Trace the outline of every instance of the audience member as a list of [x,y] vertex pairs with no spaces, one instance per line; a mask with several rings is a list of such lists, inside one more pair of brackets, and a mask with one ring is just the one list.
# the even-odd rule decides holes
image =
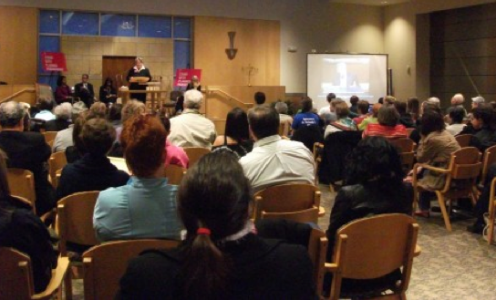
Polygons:
[[480,106],[480,105],[485,103],[485,99],[482,96],[478,95],[480,96],[473,97],[472,100],[472,104],[471,106],[472,110],[473,110],[478,107]]
[[83,74],[82,77],[82,82],[75,85],[75,96],[84,103],[87,108],[90,108],[94,101],[95,95],[94,91],[93,86],[92,84],[88,82],[89,76],[88,74]]
[[378,124],[369,124],[363,132],[363,137],[370,136],[382,136],[389,139],[400,138],[408,138],[408,133],[404,125],[399,124],[399,114],[393,105],[384,105],[379,109],[378,118]]
[[193,75],[190,82],[187,84],[186,91],[190,90],[195,89],[199,91],[201,91],[201,83],[199,82],[199,78],[195,75]]
[[69,102],[65,102],[55,107],[54,112],[56,118],[53,120],[46,122],[44,126],[46,132],[47,131],[60,131],[65,129],[68,128],[71,123],[72,113],[72,106]]
[[54,106],[54,102],[52,100],[48,99],[41,98],[40,97],[38,106],[40,110],[37,114],[34,115],[34,118],[37,119],[47,121],[55,120],[55,116],[52,112]]
[[224,150],[205,155],[185,176],[178,192],[179,213],[187,232],[186,240],[179,248],[171,250],[150,250],[131,260],[125,274],[120,282],[120,291],[115,299],[316,299],[312,280],[313,268],[305,248],[298,245],[291,245],[278,240],[266,240],[256,235],[254,226],[250,219],[250,209],[253,198],[249,183],[235,157]]
[[117,92],[114,86],[112,79],[108,76],[105,81],[104,85],[101,86],[99,90],[99,100],[107,105],[115,103],[117,99]]
[[261,105],[265,103],[266,99],[266,97],[265,93],[259,91],[254,94],[254,98],[255,102],[257,105]]
[[236,107],[230,111],[227,116],[225,128],[225,135],[218,136],[214,142],[212,150],[221,149],[228,149],[234,152],[238,157],[242,157],[251,151],[253,147],[253,143],[250,138],[249,133],[249,127],[247,115],[245,111],[238,107]]
[[68,163],[72,163],[76,161],[82,157],[86,153],[84,144],[81,139],[81,135],[82,129],[84,125],[89,119],[94,118],[94,115],[88,110],[80,114],[77,119],[76,119],[72,128],[72,134],[71,138],[72,142],[72,145],[67,146],[65,149],[66,158]]
[[115,188],[110,188],[101,192],[98,197],[93,216],[93,225],[98,239],[102,241],[145,238],[160,238],[179,239],[180,225],[177,215],[176,198],[177,186],[168,184],[167,180],[164,176],[164,171],[166,131],[159,118],[149,115],[138,115],[126,121],[123,128],[121,139],[125,160],[130,170],[133,175],[126,185]]
[[52,276],[52,269],[56,267],[57,263],[57,255],[51,244],[49,233],[45,226],[39,218],[32,213],[30,209],[20,208],[17,203],[22,203],[11,197],[7,179],[7,172],[3,152],[0,156],[0,247],[6,247],[13,248],[29,256],[31,263],[31,268],[33,275],[34,292],[39,293],[45,290]]
[[115,130],[109,122],[101,118],[93,118],[84,123],[80,136],[85,147],[86,153],[78,160],[65,166],[62,171],[55,198],[60,199],[73,193],[85,191],[102,190],[112,187],[118,187],[126,184],[130,176],[123,171],[118,170],[110,161],[106,156],[110,150],[115,140]]
[[[288,114],[288,105],[285,103],[281,101],[277,101],[274,107],[279,114],[280,120],[280,124],[287,124],[287,127],[289,130],[293,122],[293,118]],[[288,134],[289,136],[289,131]]]
[[[452,153],[460,149],[459,145],[455,138],[450,133],[445,130],[445,125],[442,114],[439,111],[429,110],[422,114],[420,131],[421,137],[416,158],[419,163],[427,164],[434,167],[443,168],[447,168]],[[422,172],[419,177],[418,185],[425,190],[420,193],[419,204],[420,211],[415,214],[427,218],[430,214],[430,202],[435,195],[432,191],[442,188],[445,183],[445,174],[429,171],[431,170],[413,170],[409,173],[417,172],[418,173]],[[410,181],[411,177],[405,180]]]
[[382,106],[383,105],[379,103],[375,103],[372,107],[372,114],[368,117],[363,120],[358,127],[358,129],[363,131],[370,124],[376,124],[378,123],[378,119],[377,119],[379,111],[379,110]]
[[416,98],[409,98],[407,102],[407,111],[410,115],[411,114],[413,120],[416,122],[420,119],[420,103],[418,99]]
[[329,93],[326,98],[326,99],[329,104],[321,108],[318,113],[320,117],[323,121],[325,125],[327,125],[332,122],[334,122],[337,118],[335,114],[331,109],[331,103],[335,98],[336,100],[336,95],[333,93]]
[[33,172],[34,178],[36,198],[36,208],[37,214],[41,216],[55,207],[56,203],[54,197],[53,187],[48,180],[48,160],[51,154],[50,146],[46,143],[44,137],[40,133],[32,132],[24,132],[24,123],[25,111],[19,103],[14,101],[10,101],[0,104],[0,123],[2,130],[0,133],[0,148],[7,154],[8,160],[8,167],[15,168],[26,169]]
[[[475,136],[471,140],[470,145],[478,148],[482,153],[488,148],[496,144],[496,133],[495,128],[496,116],[491,106],[487,105],[480,105],[473,110],[473,116],[471,120],[471,124],[474,131],[473,134]],[[463,129],[461,133],[465,131]]]
[[456,93],[451,99],[451,104],[449,108],[447,109],[446,114],[449,115],[452,109],[455,108],[461,108],[463,109],[465,113],[464,118],[466,114],[466,110],[464,108],[463,104],[465,100],[463,94],[459,93]]
[[169,141],[176,146],[185,147],[197,147],[210,148],[216,137],[216,132],[214,123],[199,113],[199,110],[202,104],[203,98],[202,93],[196,90],[190,90],[184,93],[184,110],[182,114],[171,119],[171,132],[169,136]]
[[394,96],[388,95],[385,97],[384,98],[384,105],[394,105],[394,104],[397,100]]
[[461,132],[464,128],[466,126],[463,122],[466,112],[464,108],[462,107],[456,106],[454,107],[450,107],[449,112],[448,118],[448,122],[450,125],[446,127],[446,130],[451,134],[455,136]]
[[87,110],[79,111],[76,115],[74,108],[74,106],[72,112],[72,117],[73,123],[68,126],[69,127],[60,131],[59,131],[55,137],[52,150],[53,153],[61,151],[65,151],[67,147],[74,146],[73,137],[74,124],[82,114],[86,114],[85,111]]
[[71,88],[67,85],[67,81],[66,77],[62,75],[58,77],[57,82],[57,87],[55,93],[55,101],[59,104],[66,102],[72,103],[72,101],[73,101]]
[[[189,159],[185,151],[180,147],[173,145],[169,142],[168,138],[166,136],[165,152],[166,150],[165,165],[166,169],[170,165],[175,165],[179,166],[183,168],[189,168]],[[165,117],[161,117],[162,124],[163,124],[168,136],[170,134],[170,130],[171,126],[169,118]]]
[[107,114],[107,106],[102,102],[96,102],[92,104],[89,110],[93,116],[101,118],[106,118]]
[[299,128],[303,126],[318,126],[319,124],[320,119],[319,119],[318,115],[313,112],[312,111],[313,106],[312,101],[313,100],[307,97],[302,100],[301,105],[302,105],[301,112],[295,115],[293,121],[292,126],[291,126],[293,130],[297,130]]
[[276,110],[266,105],[253,107],[248,113],[248,118],[250,131],[255,141],[253,151],[240,159],[241,164],[247,177],[251,183],[254,191],[258,191],[270,186],[296,181],[314,184],[314,165],[312,153],[300,142],[284,140],[278,135],[279,123],[279,116]]
[[432,104],[435,105],[440,108],[441,102],[439,98],[437,97],[431,97],[427,99],[424,103]]
[[123,107],[122,104],[116,103],[112,105],[111,105],[109,109],[108,110],[108,114],[107,118],[111,123],[117,131],[117,127],[121,128],[120,130],[122,130],[122,122],[121,117],[122,119],[122,111]]
[[350,105],[351,105],[349,109],[350,109],[350,114],[352,114],[352,117],[356,117],[359,115],[358,108],[358,103],[360,100],[358,96],[354,95],[350,97]]
[[407,112],[407,103],[403,101],[394,101],[394,106],[396,110],[399,114],[399,123],[408,128],[412,128],[415,127],[415,122],[411,114]]
[[324,134],[324,139],[330,134],[340,131],[356,131],[357,129],[356,125],[353,120],[349,116],[349,109],[347,104],[343,101],[336,104],[335,110],[337,117],[337,121],[330,123],[326,128]]
[[358,127],[364,119],[368,116],[369,108],[370,106],[368,101],[364,100],[360,100],[357,105],[357,109],[359,114],[359,116],[353,119],[353,120]]
[[[344,181],[345,185],[337,194],[331,213],[327,234],[328,242],[327,261],[331,261],[336,240],[336,234],[340,227],[354,220],[380,214],[393,213],[402,213],[410,215],[412,211],[413,192],[412,188],[402,183],[403,171],[400,157],[395,147],[382,137],[368,137],[359,142],[349,157]],[[379,278],[370,280],[343,279],[341,290],[343,294],[363,290],[375,290],[379,287],[383,288],[384,286],[395,287],[396,281],[400,279],[400,273],[396,271]],[[328,291],[331,280],[328,276],[325,281],[325,290]]]

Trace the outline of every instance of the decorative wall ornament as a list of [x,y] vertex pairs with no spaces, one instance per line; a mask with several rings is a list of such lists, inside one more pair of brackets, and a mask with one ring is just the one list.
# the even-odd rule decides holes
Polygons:
[[230,42],[230,47],[226,49],[225,50],[226,53],[228,58],[232,61],[235,57],[237,53],[238,49],[235,49],[234,46],[234,40],[236,33],[235,31],[229,31],[228,34]]

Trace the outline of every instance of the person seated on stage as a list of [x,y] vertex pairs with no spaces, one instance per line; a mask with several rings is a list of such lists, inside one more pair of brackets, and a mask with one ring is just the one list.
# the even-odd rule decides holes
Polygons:
[[210,149],[216,137],[216,132],[214,123],[202,115],[199,112],[203,99],[202,93],[196,90],[190,90],[184,93],[184,110],[181,115],[171,118],[171,132],[169,136],[169,141],[173,144],[180,147],[201,147]]
[[236,107],[228,113],[225,128],[225,135],[221,135],[217,137],[213,145],[212,150],[220,149],[224,149],[226,148],[233,151],[240,157],[244,156],[251,151],[253,147],[253,143],[250,138],[249,133],[249,128],[247,115],[245,111],[238,107]]
[[446,130],[451,134],[455,136],[459,134],[466,126],[467,125],[462,123],[466,115],[466,110],[462,107],[454,106],[456,107],[450,107],[448,117],[448,122],[450,125],[446,127]]
[[394,102],[394,106],[396,110],[399,114],[399,123],[406,127],[407,128],[414,128],[416,125],[414,120],[413,119],[411,114],[407,112],[407,102],[398,100]]
[[114,86],[112,79],[108,76],[105,81],[104,85],[101,86],[99,92],[99,100],[107,105],[111,104],[110,103],[114,104],[116,102],[117,98],[117,92]]
[[[340,227],[352,221],[374,215],[393,213],[400,213],[411,215],[413,198],[413,189],[408,185],[403,183],[404,174],[399,154],[394,146],[382,137],[367,137],[359,142],[348,159],[343,188],[338,191],[330,217],[329,226],[326,233],[328,240],[327,261],[331,263],[336,239],[336,234]],[[369,280],[343,279],[341,292],[348,293],[358,290],[372,290],[377,286],[381,287],[385,284],[389,284],[394,287],[396,282],[399,278],[400,273],[396,271],[392,273],[376,279]],[[323,290],[328,291],[331,281],[331,276],[327,273]]]
[[95,95],[93,87],[93,85],[87,81],[89,80],[89,74],[83,74],[82,77],[82,82],[75,85],[75,96],[84,103],[87,108],[90,108],[93,103],[95,99]]
[[261,105],[250,109],[248,113],[248,119],[250,131],[255,143],[252,151],[240,159],[240,164],[242,165],[246,175],[250,181],[255,192],[270,186],[292,182],[302,182],[313,184],[315,167],[312,153],[307,149],[303,143],[289,140],[284,140],[278,135],[279,127],[279,115],[275,109],[267,105]]
[[107,106],[102,102],[96,102],[94,103],[93,103],[89,110],[90,110],[90,113],[97,117],[104,118],[106,118],[107,114]]
[[67,80],[65,76],[59,76],[58,80],[57,81],[57,87],[55,93],[55,101],[59,104],[66,102],[72,103],[73,99],[73,97],[71,89],[67,84]]
[[16,101],[3,102],[0,106],[0,123],[2,130],[0,133],[0,148],[7,154],[8,160],[8,167],[15,168],[26,169],[33,172],[36,198],[36,208],[37,214],[41,216],[55,207],[54,191],[52,186],[48,180],[48,160],[51,154],[50,146],[46,142],[42,134],[35,132],[24,132],[24,124],[25,112],[22,106]]
[[195,75],[193,75],[190,82],[188,84],[186,88],[186,91],[190,90],[195,89],[199,91],[201,91],[201,83],[199,81],[198,77]]
[[257,105],[261,105],[265,103],[266,99],[266,97],[265,93],[259,91],[254,94],[254,100]]
[[34,116],[35,120],[36,119],[47,121],[55,120],[56,118],[52,111],[54,107],[54,103],[52,100],[48,99],[40,98],[39,101],[38,107],[40,111],[36,114]]
[[359,116],[355,118],[353,118],[353,120],[358,127],[364,119],[368,117],[369,108],[370,106],[368,101],[364,100],[360,100],[357,105],[357,109],[359,114]]
[[165,145],[167,132],[158,117],[150,115],[137,115],[124,123],[121,139],[126,163],[133,175],[126,185],[120,187],[112,188],[100,192],[96,204],[93,217],[93,225],[98,239],[102,241],[147,238],[158,238],[179,239],[181,226],[177,216],[176,196],[177,186],[168,184],[168,180],[164,176]]
[[56,194],[57,200],[74,193],[84,191],[103,190],[112,187],[118,187],[126,184],[130,176],[126,172],[118,170],[110,161],[106,156],[115,141],[115,130],[109,122],[102,118],[94,118],[89,120],[84,124],[80,135],[85,147],[85,154],[78,160],[65,166],[62,171]]
[[371,136],[382,136],[389,139],[402,138],[408,138],[408,133],[405,126],[399,124],[399,114],[396,109],[393,105],[384,105],[379,109],[378,118],[378,124],[369,124],[363,132],[362,137]]
[[349,116],[349,108],[345,101],[340,102],[335,105],[335,110],[337,117],[337,121],[333,122],[326,126],[324,134],[324,139],[330,134],[340,131],[356,131],[357,127],[353,120]]
[[368,125],[369,124],[376,124],[378,123],[378,119],[377,119],[379,111],[379,110],[382,106],[383,105],[379,103],[375,103],[372,107],[372,114],[363,120],[358,127],[358,130],[363,131]]
[[[165,165],[166,169],[168,165],[176,165],[187,169],[189,166],[189,159],[186,153],[183,148],[174,145],[170,143],[166,137],[165,152],[166,150]],[[169,118],[165,117],[161,117],[162,124],[163,124],[168,136],[170,133],[171,124]]]
[[293,122],[291,127],[293,131],[298,129],[303,126],[320,126],[320,119],[318,115],[312,111],[313,108],[312,99],[307,97],[302,100],[301,105],[301,112],[295,115],[293,119]]
[[321,108],[318,113],[319,117],[323,120],[325,126],[332,122],[333,122],[338,119],[337,118],[334,111],[332,109],[331,105],[332,101],[336,99],[336,95],[333,93],[329,93],[326,98],[326,99],[329,104]]
[[264,239],[255,234],[255,228],[250,219],[250,209],[253,197],[249,182],[244,175],[236,157],[226,151],[209,153],[190,169],[183,180],[178,193],[178,210],[182,221],[187,230],[186,239],[179,248],[168,250],[148,250],[130,261],[126,271],[120,282],[120,288],[115,299],[300,299],[304,300],[317,299],[313,281],[313,267],[307,251],[303,246],[290,244],[280,240]]
[[72,123],[65,129],[59,131],[55,137],[52,150],[53,153],[66,150],[66,148],[74,145],[73,140],[73,136],[74,124],[79,117],[83,112],[87,110],[85,107],[83,110],[77,109],[74,105],[72,108],[72,117],[71,115]]
[[68,128],[71,123],[72,113],[72,107],[71,103],[65,102],[54,108],[55,120],[53,120],[49,121],[44,124],[45,131],[60,131],[65,129]]
[[33,214],[30,207],[26,207],[18,200],[11,197],[7,179],[7,172],[5,164],[4,153],[0,153],[0,247],[6,247],[13,248],[29,256],[31,263],[33,278],[34,292],[39,293],[45,290],[52,276],[52,269],[57,267],[57,255],[52,246],[49,232],[43,223],[37,216]]

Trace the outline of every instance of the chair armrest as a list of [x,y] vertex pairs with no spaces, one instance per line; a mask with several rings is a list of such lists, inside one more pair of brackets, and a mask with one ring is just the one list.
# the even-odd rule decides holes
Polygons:
[[439,168],[431,166],[427,164],[418,164],[414,165],[417,166],[417,165],[423,168],[437,172],[445,174],[450,173],[451,171],[447,169]]
[[421,252],[422,250],[420,246],[417,244],[414,251],[414,255],[412,256],[417,257],[421,254]]
[[52,271],[52,277],[47,287],[43,292],[33,295],[32,299],[51,299],[52,295],[61,287],[62,282],[65,277],[69,267],[69,257],[63,257],[59,256],[56,269]]
[[338,265],[335,263],[325,263],[324,267],[326,271],[330,272],[334,272],[338,270]]

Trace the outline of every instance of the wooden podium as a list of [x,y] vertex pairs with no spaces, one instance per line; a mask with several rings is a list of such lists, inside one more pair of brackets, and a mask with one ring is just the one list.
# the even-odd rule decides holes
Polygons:
[[[152,111],[155,112],[155,103],[159,103],[159,109],[162,109],[164,103],[163,99],[167,99],[168,91],[169,90],[157,89],[152,89],[148,90],[120,90],[119,92],[122,98],[122,105],[124,105],[129,101],[130,95],[130,94],[134,93],[139,94],[145,93],[150,95],[151,105]],[[164,95],[163,97],[161,96]]]

